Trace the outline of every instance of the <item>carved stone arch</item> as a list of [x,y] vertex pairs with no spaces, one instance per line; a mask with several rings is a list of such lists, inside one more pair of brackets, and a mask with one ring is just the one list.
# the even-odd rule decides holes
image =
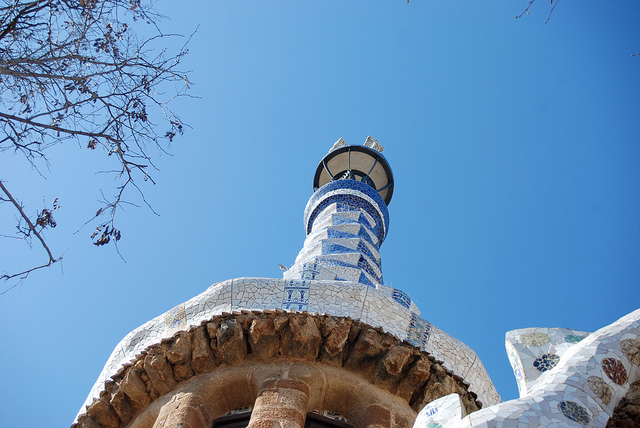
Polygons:
[[420,409],[435,398],[455,392],[459,393],[468,413],[477,410],[481,405],[462,378],[454,374],[426,352],[382,330],[350,318],[294,312],[274,311],[245,311],[215,316],[210,320],[147,348],[130,363],[125,365],[107,382],[99,397],[78,420],[74,427],[108,428],[133,427],[148,428],[172,426],[164,423],[163,413],[191,415],[210,425],[211,421],[228,411],[254,405],[264,383],[270,379],[295,379],[308,385],[309,391],[304,411],[323,409],[335,411],[347,417],[357,427],[369,426],[373,413],[375,421],[388,420],[381,427],[409,426]]

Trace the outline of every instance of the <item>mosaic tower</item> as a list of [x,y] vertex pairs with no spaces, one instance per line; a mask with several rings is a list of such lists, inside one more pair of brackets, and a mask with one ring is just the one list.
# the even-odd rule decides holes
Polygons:
[[369,136],[364,146],[348,146],[341,138],[319,164],[314,179],[314,193],[308,203],[304,213],[304,223],[307,237],[293,267],[285,274],[284,278],[317,279],[352,281],[375,287],[383,282],[379,250],[389,228],[389,216],[387,208],[393,192],[393,176],[388,163],[379,151],[382,147]]
[[477,354],[424,319],[413,301],[403,291],[384,285],[379,249],[389,230],[389,207],[394,187],[393,174],[378,142],[369,137],[363,145],[349,145],[341,138],[319,164],[313,179],[313,192],[304,212],[304,224],[307,236],[294,264],[284,274],[284,278],[235,278],[215,283],[202,293],[133,330],[116,346],[73,425],[80,427],[201,427],[300,428],[304,426],[410,428],[421,409],[438,399],[453,393],[460,412],[466,414],[501,401]]
[[421,317],[420,311],[405,292],[384,285],[379,250],[389,228],[388,206],[393,192],[393,176],[378,142],[369,137],[363,146],[349,146],[341,138],[319,164],[314,179],[314,191],[303,214],[307,238],[293,266],[284,273],[284,278],[239,278],[218,282],[197,296],[133,330],[116,346],[78,415],[73,427],[198,428],[300,428],[304,427],[365,428],[446,428],[510,426],[607,427],[626,426],[634,410],[631,384],[640,384],[640,309],[591,334],[567,329],[522,329],[506,333],[507,351],[519,386],[520,398],[502,403],[477,354]]

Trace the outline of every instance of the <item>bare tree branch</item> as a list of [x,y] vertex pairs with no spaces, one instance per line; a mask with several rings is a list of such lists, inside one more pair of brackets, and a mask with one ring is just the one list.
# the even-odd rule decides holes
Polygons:
[[[130,187],[149,206],[139,185],[139,180],[154,182],[150,172],[155,168],[148,151],[153,146],[163,153],[176,136],[183,133],[185,124],[168,108],[168,102],[178,97],[185,96],[190,84],[185,73],[178,69],[181,60],[187,52],[186,44],[176,44],[179,35],[162,33],[157,25],[160,16],[149,6],[138,0],[0,0],[0,155],[22,155],[42,176],[41,165],[48,165],[46,149],[69,140],[79,141],[90,150],[103,149],[109,166],[103,169],[113,171],[117,181],[111,197],[103,197],[100,207],[90,221],[107,216],[97,227],[92,236],[95,245],[102,246],[120,240],[121,232],[115,225],[116,215],[130,196]],[[3,189],[8,199],[0,198],[0,204],[5,203],[17,210],[19,219],[28,225],[24,231],[37,237],[43,247],[50,253],[40,232],[33,229],[20,205]],[[142,31],[148,35],[140,38],[132,29],[143,24],[151,25]],[[49,263],[35,268],[48,267],[57,260],[49,253]],[[166,126],[162,132],[157,129],[161,122]],[[5,280],[22,275],[0,276]],[[169,53],[172,44],[178,46],[173,53]]]
[[[545,25],[549,21],[552,14],[559,1],[560,0],[550,0],[550,9],[549,13],[545,22]],[[524,15],[526,14],[528,15],[531,7],[535,0],[529,0],[527,6],[523,11],[521,14],[516,16],[516,19],[520,18]]]
[[[48,255],[48,260],[45,264],[39,265],[17,273],[0,275],[0,280],[7,280],[18,277],[22,279],[14,287],[24,280],[32,272],[36,270],[48,267],[62,259],[62,257],[55,258],[40,232],[48,225],[55,227],[55,222],[52,217],[50,210],[45,208],[38,217],[35,226],[21,206],[16,200],[6,187],[2,181],[0,181],[0,188],[18,212],[19,212],[21,220],[24,220],[28,227],[24,228],[18,227],[18,232],[23,239],[29,238],[32,234],[37,238],[41,245]],[[13,287],[10,288],[0,293],[3,294]],[[39,231],[37,226],[40,226]]]

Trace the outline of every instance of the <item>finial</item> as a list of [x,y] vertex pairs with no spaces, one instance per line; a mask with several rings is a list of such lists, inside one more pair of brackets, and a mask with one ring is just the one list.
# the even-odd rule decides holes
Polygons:
[[341,137],[336,141],[330,150],[330,152],[340,147],[345,146],[346,146],[346,144],[345,140]]
[[378,140],[373,139],[371,136],[368,136],[364,144],[364,146],[371,148],[381,153],[384,149],[384,147],[379,144]]

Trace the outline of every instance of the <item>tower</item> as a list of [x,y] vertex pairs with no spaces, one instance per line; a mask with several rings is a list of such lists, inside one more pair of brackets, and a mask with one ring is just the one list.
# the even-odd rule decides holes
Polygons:
[[369,137],[363,145],[349,145],[340,138],[318,165],[313,182],[314,191],[304,211],[305,242],[292,267],[280,278],[238,278],[214,283],[205,292],[136,328],[116,346],[73,425],[80,427],[240,427],[248,424],[251,428],[321,426],[354,427],[411,428],[419,411],[432,401],[454,393],[462,415],[501,401],[476,353],[421,317],[420,311],[405,292],[384,285],[380,248],[389,230],[389,206],[394,190],[393,174],[378,142]]

